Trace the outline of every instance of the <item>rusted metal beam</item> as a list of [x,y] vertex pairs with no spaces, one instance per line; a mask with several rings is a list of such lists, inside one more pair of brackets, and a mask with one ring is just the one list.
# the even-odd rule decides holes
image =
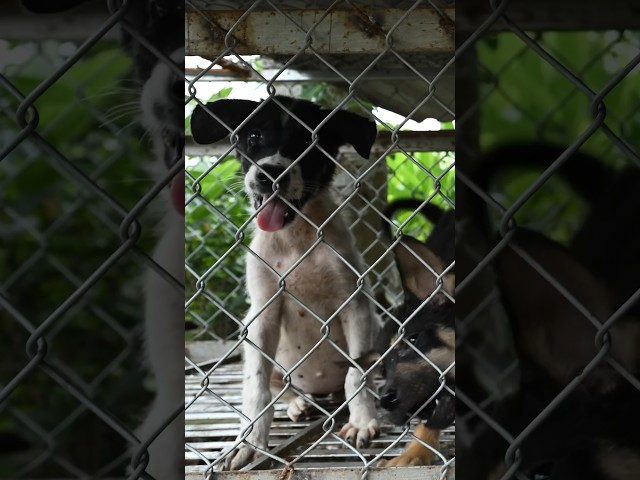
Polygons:
[[[185,38],[186,54],[210,58],[219,56],[227,47],[227,42],[235,42],[234,53],[239,54],[265,54],[292,55],[304,49],[309,39],[314,50],[322,54],[349,54],[378,53],[386,47],[386,36],[406,13],[406,9],[380,8],[365,8],[361,9],[335,10],[325,16],[325,10],[285,10],[283,15],[273,10],[252,12],[236,25],[244,11],[187,11],[185,19]],[[396,52],[427,53],[454,53],[455,11],[452,7],[441,9],[443,15],[431,7],[421,7],[414,10],[394,29],[392,35],[393,48]]]

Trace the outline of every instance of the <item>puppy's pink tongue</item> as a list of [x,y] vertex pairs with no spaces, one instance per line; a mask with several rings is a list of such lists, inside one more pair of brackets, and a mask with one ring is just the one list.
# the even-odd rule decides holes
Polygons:
[[264,206],[264,208],[257,214],[257,224],[260,229],[269,232],[273,232],[283,228],[285,221],[285,217],[288,207],[279,197],[273,196]]
[[178,213],[184,216],[185,200],[185,178],[184,169],[172,179],[170,188],[171,192],[171,201],[174,208]]

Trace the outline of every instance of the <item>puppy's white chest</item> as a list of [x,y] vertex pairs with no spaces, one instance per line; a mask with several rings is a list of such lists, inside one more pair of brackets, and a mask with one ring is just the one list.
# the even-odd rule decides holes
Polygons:
[[[292,372],[291,379],[295,386],[308,393],[324,394],[338,391],[342,388],[347,369],[343,364],[345,359],[332,344],[344,351],[348,349],[343,327],[341,309],[355,290],[357,278],[327,245],[320,243],[315,248],[302,252],[271,251],[264,259],[270,267],[262,270],[263,282],[250,282],[250,288],[268,288],[272,295],[279,291],[276,301],[280,304],[280,337],[275,360],[288,371],[308,352],[312,352],[308,358]],[[320,341],[326,334],[333,342]]]
[[[249,265],[248,272],[249,290],[258,289],[269,289],[274,293],[283,287],[291,294],[304,301],[307,306],[315,308],[332,300],[336,302],[338,297],[347,297],[357,288],[357,277],[348,265],[354,263],[350,234],[342,222],[337,219],[326,228],[323,241],[318,241],[317,230],[304,222],[299,221],[280,235],[267,234],[258,231],[252,243],[252,248],[264,263]],[[259,283],[252,280],[259,278]]]
[[342,297],[347,290],[353,290],[356,286],[356,278],[340,262],[336,255],[324,245],[320,244],[312,251],[305,254],[301,257],[296,255],[283,256],[276,258],[273,267],[279,276],[278,285],[284,287],[289,293],[301,299],[311,308],[316,308],[328,302],[333,303],[337,296]]

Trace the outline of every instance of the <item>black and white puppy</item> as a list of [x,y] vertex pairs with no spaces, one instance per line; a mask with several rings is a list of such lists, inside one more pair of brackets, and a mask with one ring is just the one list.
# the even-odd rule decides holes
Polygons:
[[[158,218],[158,239],[151,258],[175,280],[170,280],[157,270],[151,268],[146,271],[144,288],[145,304],[144,318],[145,324],[145,352],[149,367],[155,379],[155,397],[141,424],[136,430],[136,435],[144,444],[151,441],[148,447],[149,461],[145,471],[157,479],[174,479],[184,477],[184,414],[176,415],[176,411],[184,407],[184,187],[184,136],[183,112],[184,94],[176,94],[175,83],[183,85],[184,79],[179,77],[163,61],[158,61],[144,85],[141,101],[144,125],[151,133],[156,161],[153,170],[159,181],[176,172],[168,187],[161,192],[164,199]],[[184,50],[178,47],[170,57],[177,64],[184,62]],[[136,455],[140,452],[137,446],[131,451]]]
[[170,59],[173,65],[158,56],[125,30],[124,43],[134,59],[136,79],[142,84],[140,103],[143,124],[152,142],[154,162],[149,167],[158,183],[163,183],[169,177],[174,176],[161,193],[163,200],[154,205],[158,239],[151,257],[166,273],[150,268],[146,272],[144,282],[144,328],[145,356],[150,370],[155,380],[155,396],[135,434],[142,443],[131,448],[133,470],[140,473],[144,462],[138,457],[146,450],[149,456],[144,472],[159,480],[184,478],[184,413],[176,415],[184,405],[184,166],[184,77],[177,72],[184,70],[183,20],[184,16],[184,5],[170,0],[149,0],[128,4],[125,16],[130,28]]
[[[183,415],[176,415],[184,405],[184,294],[182,284],[184,269],[184,79],[179,72],[184,71],[184,3],[168,0],[144,0],[135,2],[109,2],[112,13],[123,11],[121,25],[123,46],[133,59],[135,80],[140,86],[140,100],[141,120],[151,139],[153,151],[149,158],[155,160],[149,168],[160,185],[173,176],[167,188],[162,189],[163,201],[157,212],[158,238],[152,257],[164,272],[152,269],[147,270],[144,281],[144,324],[145,356],[156,382],[155,397],[136,432],[136,436],[143,444],[131,446],[132,462],[130,470],[141,476],[144,471],[157,479],[175,479],[184,477],[184,440]],[[34,13],[57,13],[77,7],[88,0],[62,0],[45,2],[22,0],[23,7]],[[139,162],[140,158],[131,158],[131,162]],[[156,52],[170,58],[160,58]],[[174,278],[171,282],[166,274]]]
[[[321,395],[344,391],[349,405],[349,421],[340,431],[341,436],[361,449],[379,432],[373,395],[363,385],[362,371],[353,363],[345,366],[345,355],[355,360],[371,349],[374,335],[374,314],[359,277],[363,271],[361,258],[347,225],[336,212],[337,206],[329,189],[336,167],[336,157],[340,146],[350,143],[363,158],[368,157],[376,135],[375,122],[346,111],[323,109],[308,101],[278,96],[260,102],[241,100],[222,100],[195,108],[190,125],[194,140],[202,144],[217,142],[234,130],[238,137],[236,147],[245,177],[246,191],[253,201],[257,226],[247,256],[247,285],[251,306],[244,320],[248,332],[244,347],[244,371],[243,414],[250,420],[252,428],[246,433],[247,422],[243,420],[237,448],[226,458],[224,469],[240,469],[256,459],[261,450],[266,450],[273,413],[270,387],[290,383],[285,396],[292,397],[288,411],[289,418],[297,419],[308,413],[309,405],[301,394]],[[267,357],[275,360],[277,369]]]

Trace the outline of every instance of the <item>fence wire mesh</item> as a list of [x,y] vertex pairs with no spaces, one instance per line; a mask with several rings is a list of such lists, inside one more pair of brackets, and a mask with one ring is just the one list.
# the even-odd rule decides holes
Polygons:
[[[362,297],[386,317],[403,298],[392,253],[398,228],[425,241],[434,226],[407,207],[395,224],[383,221],[389,200],[412,199],[451,211],[455,202],[453,136],[450,123],[453,119],[452,50],[446,55],[444,46],[407,48],[412,29],[421,31],[431,15],[445,24],[454,20],[429,2],[379,2],[375,6],[358,2],[292,2],[288,5],[258,1],[231,12],[215,12],[221,5],[208,2],[187,3],[187,22],[190,35],[187,52],[202,56],[186,63],[193,103],[187,107],[188,124],[195,108],[217,100],[238,98],[278,103],[275,124],[280,116],[300,117],[302,111],[276,95],[308,100],[327,108],[330,117],[343,108],[376,121],[379,136],[367,160],[350,148],[341,149],[339,156],[325,154],[338,171],[330,189],[335,204],[328,218],[343,217],[365,263],[361,266],[349,252],[333,246],[331,222],[324,224],[304,209],[295,209],[299,219],[317,229],[317,240],[296,254],[289,272],[280,272],[281,292],[269,292],[267,301],[251,306],[244,286],[249,283],[249,296],[257,297],[245,260],[279,270],[279,264],[252,240],[250,226],[258,214],[250,212],[251,196],[246,193],[240,164],[249,162],[245,153],[233,151],[238,142],[234,138],[210,145],[187,144],[186,270],[187,320],[186,434],[188,475],[214,474],[218,478],[234,478],[235,473],[221,471],[225,462],[233,462],[236,448],[247,444],[264,454],[257,459],[237,464],[233,468],[318,471],[321,476],[332,475],[331,468],[347,468],[355,478],[365,478],[380,460],[396,458],[411,439],[424,445],[435,465],[422,469],[421,478],[441,478],[452,475],[454,432],[450,427],[439,442],[429,447],[407,420],[405,426],[384,422],[382,436],[367,446],[353,446],[339,435],[349,408],[358,403],[363,388],[375,399],[384,380],[375,374],[382,360],[358,370],[357,390],[317,396],[301,390],[294,378],[329,350],[329,363],[354,358],[349,339],[336,342],[335,333],[349,317],[350,299]],[[282,367],[280,354],[265,351],[260,338],[250,333],[266,320],[259,313],[285,298],[309,319],[306,335],[316,337],[290,367]],[[320,255],[329,255],[325,261],[343,263],[356,274],[346,283],[336,308],[320,309],[311,296],[298,293],[294,269],[314,261]],[[284,376],[281,385],[253,417],[246,400],[253,393],[242,388],[242,364],[239,353],[244,349],[246,373],[251,368],[274,368]],[[422,351],[417,351],[442,384],[423,399],[432,403],[441,389],[453,394],[453,383],[444,379],[454,365],[437,365]],[[310,415],[292,419],[284,400],[293,393],[316,410]],[[250,432],[259,428],[272,407],[275,411],[267,444],[261,444]],[[404,330],[410,319],[386,320],[398,336],[397,343],[411,345]],[[202,46],[198,40],[201,23],[225,39]],[[260,110],[242,117],[245,123],[253,122]],[[247,47],[253,36],[264,44]],[[226,121],[227,133],[239,126]],[[390,341],[389,337],[382,352],[387,357]],[[301,156],[282,175],[304,160]],[[266,18],[273,28],[260,28]],[[278,327],[264,334],[276,337]],[[316,125],[304,126],[311,135]],[[453,230],[446,240],[453,246]],[[365,322],[381,322],[376,316]],[[370,38],[358,39],[364,31]],[[288,31],[285,42],[281,30]]]
[[[385,317],[403,298],[389,243],[379,230],[386,203],[401,198],[413,198],[458,210],[456,316],[458,369],[466,374],[457,389],[455,472],[466,478],[588,478],[635,479],[639,469],[636,409],[640,395],[638,375],[638,200],[638,69],[640,42],[637,30],[623,29],[584,32],[578,15],[529,23],[527,6],[513,2],[489,3],[487,16],[458,29],[456,150],[462,162],[456,203],[453,182],[453,144],[448,135],[404,131],[405,120],[432,117],[453,121],[452,53],[401,49],[409,24],[433,6],[446,35],[453,32],[448,2],[380,2],[187,2],[187,23],[216,8],[228,24],[207,21],[210,42],[220,49],[187,73],[190,112],[195,103],[237,94],[221,86],[221,81],[260,86],[246,98],[267,98],[275,93],[312,100],[330,109],[348,109],[377,121],[379,136],[367,163],[348,148],[339,154],[334,196],[367,266],[356,274],[368,284],[353,284]],[[184,463],[189,477],[213,473],[236,443],[241,415],[240,349],[247,335],[241,323],[248,306],[244,265],[252,219],[230,143],[202,146],[187,142],[185,218],[164,226],[167,198],[158,198],[182,166],[172,161],[154,177],[147,166],[158,163],[151,144],[168,132],[140,125],[137,115],[152,66],[163,65],[182,76],[180,61],[169,57],[183,40],[183,10],[170,2],[109,2],[88,2],[91,21],[70,40],[43,41],[28,24],[18,39],[2,39],[0,181],[1,230],[0,323],[2,342],[0,445],[3,449],[0,476],[8,478],[181,478]],[[312,466],[309,475],[332,475],[330,468],[351,466],[358,477],[383,478],[388,469],[375,469],[378,460],[399,457],[406,442],[419,437],[415,425],[383,426],[383,435],[366,449],[349,446],[337,435],[348,400],[338,396],[311,400],[321,413],[309,421],[291,422],[278,402],[268,447],[278,473]],[[147,294],[148,302],[167,308],[168,334],[158,348],[167,362],[141,369],[145,277],[162,285],[159,301]],[[182,266],[158,261],[157,239],[178,231],[186,240],[186,448],[182,432]],[[303,35],[294,48],[262,37],[262,41],[283,49],[249,53],[231,39],[250,33],[262,11]],[[331,51],[317,41],[330,9],[357,12],[359,20],[343,25],[347,32],[360,31],[379,42],[378,51],[354,41]],[[406,478],[454,477],[454,428],[443,433],[433,467],[403,469]],[[543,318],[572,320],[560,331],[543,322],[552,353],[536,351],[518,330],[539,334],[522,310],[540,312]],[[478,154],[515,141],[522,145],[509,158],[521,158],[529,144],[563,146],[523,165]],[[424,240],[433,233],[426,222],[406,223],[408,212],[395,221],[404,232]],[[578,174],[562,167],[584,157],[567,158],[578,149],[598,159]],[[384,388],[385,379],[367,367],[361,372],[375,381],[370,391]],[[148,404],[165,399],[149,421]],[[391,25],[383,24],[388,9],[399,15]],[[123,52],[119,39],[123,25],[129,39]],[[181,108],[183,99],[157,92]],[[382,109],[401,113],[388,120]],[[523,233],[522,226],[544,236]],[[313,21],[303,14],[315,10]]]
[[[77,12],[51,15],[73,6],[74,2],[51,2],[46,6],[23,3],[35,13],[49,13],[42,17],[17,10],[18,5],[7,8],[3,22],[12,23],[11,36],[0,40],[2,67],[0,78],[2,118],[0,164],[2,260],[0,290],[3,363],[0,381],[2,464],[0,475],[5,478],[145,478],[146,452],[154,429],[160,432],[167,419],[155,419],[144,434],[137,430],[157,389],[143,365],[143,277],[158,275],[167,283],[174,275],[180,278],[180,269],[171,273],[152,255],[160,216],[149,210],[166,210],[166,201],[156,199],[181,166],[173,163],[154,177],[149,171],[156,166],[151,141],[157,134],[150,123],[140,124],[145,94],[149,99],[153,66],[162,64],[183,75],[182,57],[175,63],[168,58],[176,47],[183,54],[183,7],[145,2],[133,6],[116,2],[93,2]],[[180,334],[163,346],[178,353],[176,366],[181,370],[182,342]],[[163,44],[155,43],[149,24],[163,22]],[[170,283],[177,300],[180,314],[183,292],[178,280]],[[181,438],[175,441],[182,475]],[[181,333],[183,325],[181,313],[173,322]],[[174,386],[182,404],[181,381]],[[47,40],[47,32],[58,33],[58,40]],[[180,114],[173,116],[183,135]],[[93,27],[86,28],[81,20],[88,20]],[[182,96],[176,102],[182,112]]]
[[[464,274],[458,277],[456,303],[458,345],[456,350],[458,369],[466,374],[457,385],[457,473],[464,478],[633,478],[639,471],[637,442],[624,439],[634,427],[619,409],[640,399],[638,376],[638,302],[640,278],[628,265],[636,265],[638,229],[628,221],[640,213],[631,185],[639,179],[637,92],[640,56],[638,31],[581,31],[579,19],[569,21],[575,31],[551,32],[551,28],[522,18],[514,1],[497,4],[480,29],[458,32],[457,66],[476,65],[455,79],[463,87],[477,85],[458,107],[458,227],[456,264]],[[619,352],[629,346],[635,352],[627,356]],[[498,29],[480,39],[479,32]],[[511,21],[512,14],[523,20]]]

